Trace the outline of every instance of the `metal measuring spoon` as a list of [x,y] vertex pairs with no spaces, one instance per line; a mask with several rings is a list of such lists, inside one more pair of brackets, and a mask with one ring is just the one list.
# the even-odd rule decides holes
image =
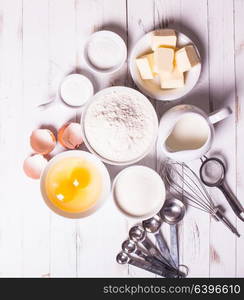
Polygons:
[[178,271],[171,268],[170,268],[162,262],[161,262],[152,256],[149,255],[141,249],[138,248],[135,242],[129,239],[127,240],[125,240],[122,244],[122,250],[128,254],[130,254],[128,255],[134,254],[147,261],[156,267],[165,272],[165,276],[163,277],[172,277],[172,275],[177,275],[178,273]]
[[172,265],[174,267],[176,267],[175,263],[171,256],[167,245],[163,237],[160,232],[160,230],[162,223],[162,219],[157,215],[155,215],[155,216],[149,219],[143,221],[142,224],[145,230],[150,233],[154,234],[157,243],[162,255],[167,259],[168,263]]
[[166,201],[163,207],[160,212],[160,214],[164,221],[170,225],[170,230],[171,250],[171,255],[178,269],[179,265],[179,259],[178,238],[178,234],[177,225],[183,218],[185,214],[185,206],[182,201],[181,201],[177,199],[171,199]]
[[147,251],[143,251],[141,248],[139,249],[134,241],[130,239],[126,239],[122,244],[122,250],[128,254],[135,254],[139,256],[139,257],[144,259],[152,263],[155,262],[155,264],[158,264],[162,265],[159,260],[156,259],[151,256],[147,255],[149,254],[145,252]]
[[161,261],[170,266],[170,265],[167,261],[161,254],[160,252],[154,245],[151,241],[151,240],[146,237],[146,231],[142,228],[144,227],[137,225],[139,226],[135,226],[130,229],[129,234],[130,239],[137,243],[139,242],[147,249],[151,256],[155,257],[156,258],[160,261]]
[[232,209],[238,218],[244,221],[244,209],[240,203],[234,195],[230,192],[225,180],[226,169],[224,164],[220,159],[216,158],[209,158],[204,161],[201,166],[200,171],[200,177],[203,183],[208,186],[211,187],[216,187],[220,189],[223,193]]
[[161,270],[157,267],[153,265],[147,261],[143,261],[143,260],[132,257],[126,253],[122,251],[117,255],[116,260],[119,264],[125,264],[127,263],[137,267],[148,271],[161,276],[163,277],[174,278],[179,276],[174,274],[171,277],[170,274],[165,273],[165,271],[163,270]]

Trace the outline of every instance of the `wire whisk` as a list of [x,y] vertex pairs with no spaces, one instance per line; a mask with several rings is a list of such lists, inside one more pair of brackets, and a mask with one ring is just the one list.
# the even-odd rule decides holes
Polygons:
[[206,188],[196,173],[186,164],[173,161],[167,161],[162,164],[160,172],[161,177],[164,179],[165,183],[168,187],[170,194],[174,197],[180,200],[187,201],[188,204],[213,216],[217,221],[221,221],[235,234],[239,237],[241,237],[237,230],[229,221],[223,214],[222,212],[214,203]]

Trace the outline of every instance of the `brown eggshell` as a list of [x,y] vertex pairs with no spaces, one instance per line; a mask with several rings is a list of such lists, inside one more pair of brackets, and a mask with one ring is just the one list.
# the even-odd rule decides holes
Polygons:
[[50,153],[55,147],[56,143],[56,139],[53,133],[48,129],[37,129],[33,131],[30,138],[30,143],[33,150],[37,153],[45,155],[46,154]]
[[58,140],[61,145],[66,148],[71,149],[75,149],[79,147],[83,142],[81,129],[81,125],[77,123],[71,122],[73,123],[67,123],[65,124],[59,129],[58,134]]
[[34,179],[39,179],[43,170],[45,167],[47,163],[47,160],[40,154],[35,154],[30,156],[25,159],[23,165],[23,169],[26,175],[31,178]]

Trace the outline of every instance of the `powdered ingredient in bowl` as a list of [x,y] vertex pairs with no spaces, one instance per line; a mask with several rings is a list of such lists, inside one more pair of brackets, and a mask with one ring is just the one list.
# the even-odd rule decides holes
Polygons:
[[155,138],[155,131],[157,131],[157,118],[153,107],[149,101],[141,94],[131,89],[125,90],[119,89],[117,90],[111,90],[101,96],[89,106],[85,115],[84,124],[85,135],[91,147],[103,158],[118,162],[125,162],[134,160],[143,155],[151,146]]

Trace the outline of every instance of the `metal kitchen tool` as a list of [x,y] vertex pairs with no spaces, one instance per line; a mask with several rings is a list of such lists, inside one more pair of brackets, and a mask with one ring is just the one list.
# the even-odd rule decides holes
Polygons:
[[[122,244],[122,250],[129,255],[134,254],[141,258],[150,263],[154,266],[158,268],[159,270],[164,271],[164,277],[171,278],[177,276],[178,272],[176,269],[172,268],[170,268],[162,262],[151,256],[150,256],[146,253],[140,249],[139,250],[135,242],[129,239],[127,240],[125,240]],[[180,275],[183,277],[183,274]]]
[[128,255],[134,254],[140,257],[153,264],[153,263],[156,265],[162,266],[162,262],[152,256],[149,256],[148,253],[147,253],[140,248],[140,250],[134,241],[130,239],[126,239],[122,244],[122,250],[128,254],[130,254]]
[[151,241],[151,240],[147,238],[146,233],[146,231],[142,228],[144,227],[137,225],[139,226],[134,226],[130,229],[129,234],[130,239],[137,243],[139,242],[140,243],[147,249],[151,256],[155,257],[156,258],[160,261],[161,261],[170,267],[172,266],[169,263],[156,247],[154,245]]
[[244,210],[242,206],[235,196],[230,192],[225,181],[225,179],[226,169],[224,164],[220,159],[216,158],[207,158],[202,164],[200,170],[200,177],[204,184],[210,187],[216,187],[220,189],[223,193],[232,209],[238,218],[244,221]]
[[170,240],[171,256],[173,257],[176,267],[179,268],[179,257],[178,236],[178,230],[177,225],[183,218],[185,214],[185,206],[182,201],[181,201],[177,199],[171,199],[166,201],[163,207],[160,212],[160,214],[163,220],[170,225]]
[[156,240],[161,253],[165,258],[168,262],[170,264],[176,268],[176,267],[175,263],[170,254],[170,252],[166,243],[163,237],[160,232],[160,230],[162,223],[162,219],[157,215],[155,215],[155,216],[149,219],[143,221],[142,224],[143,228],[148,232],[154,234]]
[[147,261],[143,261],[143,260],[132,257],[126,253],[122,251],[117,255],[116,260],[119,264],[125,264],[127,263],[133,265],[137,267],[148,271],[161,276],[163,277],[174,278],[178,277],[178,274],[174,273],[171,274],[171,273],[162,269],[160,269],[156,266],[153,265]]
[[186,199],[190,205],[194,207],[210,214],[218,221],[222,222],[235,234],[239,237],[241,237],[237,230],[228,220],[223,214],[221,210],[217,207],[214,204],[202,181],[201,180],[194,171],[189,168],[185,163],[171,162],[168,161],[163,164],[161,171],[161,175],[164,179],[169,188],[169,192],[173,195],[172,196],[180,200]]

